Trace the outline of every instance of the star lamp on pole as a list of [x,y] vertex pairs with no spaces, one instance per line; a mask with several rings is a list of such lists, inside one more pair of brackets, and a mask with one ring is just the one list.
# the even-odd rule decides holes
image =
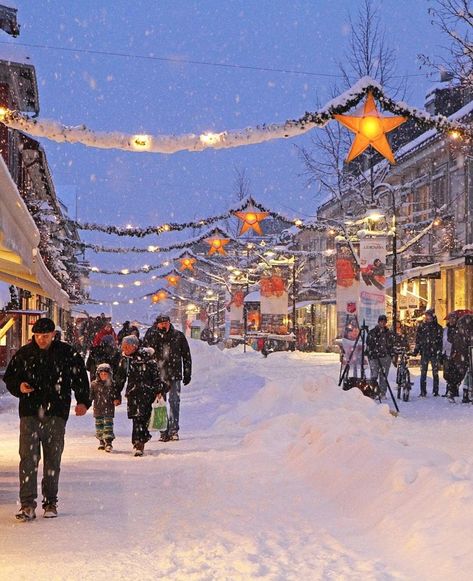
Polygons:
[[228,239],[213,237],[215,238],[208,238],[204,240],[210,247],[208,255],[212,255],[216,253],[223,255],[227,254],[224,247],[231,241]]
[[360,116],[339,115],[339,114],[334,115],[335,119],[350,130],[355,133],[355,138],[347,157],[346,162],[350,162],[362,153],[370,146],[376,150],[392,164],[396,163],[391,148],[387,139],[386,134],[398,127],[408,119],[402,116],[382,117],[376,107],[375,101],[372,93],[368,93],[365,102],[362,115]]
[[234,212],[235,216],[242,221],[241,230],[240,228],[239,236],[251,229],[257,234],[262,235],[263,233],[260,224],[260,222],[267,218],[269,214],[268,212],[259,212],[252,210]]

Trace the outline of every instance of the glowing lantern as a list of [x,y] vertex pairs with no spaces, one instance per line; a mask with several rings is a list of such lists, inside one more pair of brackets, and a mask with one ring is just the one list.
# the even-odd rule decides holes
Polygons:
[[172,274],[169,275],[165,277],[167,281],[170,286],[177,286],[179,282],[180,278],[179,276]]
[[159,291],[152,295],[152,302],[155,303],[159,303],[159,302],[167,299],[168,298],[168,294],[166,291],[162,290]]
[[395,164],[394,157],[386,136],[386,134],[399,126],[408,119],[400,116],[388,117],[382,117],[377,110],[373,95],[368,93],[364,107],[362,116],[334,115],[334,118],[346,127],[355,133],[355,137],[348,155],[346,162],[350,162],[363,152],[370,146],[375,149],[392,164]]
[[226,255],[226,252],[224,248],[230,241],[230,239],[226,239],[220,238],[214,237],[216,238],[208,238],[204,240],[210,247],[208,254],[211,255],[215,253],[218,253],[222,255]]
[[243,222],[240,231],[240,235],[251,229],[261,236],[263,234],[261,229],[260,222],[269,216],[269,212],[257,212],[253,210],[249,211],[241,212],[234,212],[235,216]]
[[143,151],[149,149],[151,145],[151,137],[148,135],[135,135],[132,139],[131,144],[134,149]]
[[180,271],[188,270],[193,271],[196,260],[197,259],[189,257],[186,257],[179,259],[179,261],[181,265]]

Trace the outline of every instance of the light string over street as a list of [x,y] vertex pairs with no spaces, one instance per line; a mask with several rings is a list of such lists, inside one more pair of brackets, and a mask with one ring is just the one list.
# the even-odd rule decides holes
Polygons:
[[277,124],[263,124],[241,130],[229,131],[193,133],[177,135],[128,134],[117,132],[97,132],[88,128],[85,124],[72,127],[53,120],[30,118],[22,113],[4,108],[0,109],[0,120],[8,127],[22,131],[32,136],[46,138],[57,142],[78,143],[91,147],[106,149],[118,149],[127,151],[170,154],[182,151],[202,151],[208,149],[224,149],[256,144],[278,139],[284,139],[297,137],[317,127],[323,127],[337,115],[342,115],[358,105],[362,99],[371,94],[387,111],[416,121],[427,128],[445,132],[456,132],[465,139],[473,136],[471,127],[449,119],[442,115],[431,115],[423,110],[409,106],[403,102],[397,102],[386,96],[381,85],[370,77],[363,77],[350,88],[315,112],[307,112],[300,118]]

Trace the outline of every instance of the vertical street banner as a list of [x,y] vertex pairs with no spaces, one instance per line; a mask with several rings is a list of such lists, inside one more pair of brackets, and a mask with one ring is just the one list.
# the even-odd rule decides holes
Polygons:
[[287,278],[279,268],[275,268],[270,276],[265,276],[260,279],[260,294],[261,332],[283,335],[288,333],[288,301]]
[[366,235],[360,239],[360,282],[359,305],[359,319],[361,324],[363,320],[370,329],[377,324],[378,316],[385,313],[386,308],[385,304],[386,298],[386,278],[385,274],[386,266],[386,255],[387,237],[383,235],[381,236]]
[[336,293],[337,315],[337,337],[342,338],[349,338],[356,337],[359,331],[358,316],[359,288],[359,268],[354,254],[360,249],[357,243],[350,246],[346,240],[338,240],[336,246]]
[[241,286],[235,285],[231,287],[231,294],[226,305],[226,328],[228,328],[229,334],[231,336],[243,337],[244,333],[244,301],[245,293]]

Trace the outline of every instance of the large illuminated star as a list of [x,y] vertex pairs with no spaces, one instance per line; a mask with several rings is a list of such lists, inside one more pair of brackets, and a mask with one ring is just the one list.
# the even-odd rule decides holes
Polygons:
[[385,135],[399,126],[408,119],[402,116],[382,117],[378,111],[372,93],[368,93],[364,106],[363,112],[362,116],[334,115],[334,118],[346,127],[355,133],[355,137],[348,155],[346,162],[350,162],[367,149],[370,145],[388,160],[391,164],[395,164],[395,160],[391,148]]
[[209,255],[216,253],[218,253],[222,255],[226,255],[226,252],[224,248],[230,241],[230,239],[218,238],[208,238],[204,240],[210,247],[208,254]]
[[245,211],[234,212],[234,215],[238,218],[243,222],[240,230],[239,235],[243,234],[250,229],[254,230],[257,234],[262,235],[263,233],[261,229],[260,222],[266,218],[270,214],[267,212],[258,212],[251,210]]

